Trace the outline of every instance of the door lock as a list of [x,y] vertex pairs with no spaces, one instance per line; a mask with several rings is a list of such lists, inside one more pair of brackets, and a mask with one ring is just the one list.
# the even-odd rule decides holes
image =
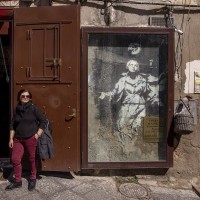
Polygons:
[[53,61],[53,67],[55,67],[55,68],[59,66],[60,68],[62,64],[62,59],[60,58],[54,58]]

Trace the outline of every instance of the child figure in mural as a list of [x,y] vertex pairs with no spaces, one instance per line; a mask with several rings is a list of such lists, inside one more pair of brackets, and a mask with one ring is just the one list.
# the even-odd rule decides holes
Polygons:
[[142,117],[146,116],[146,106],[157,104],[157,106],[159,102],[158,93],[158,88],[154,85],[149,83],[153,82],[157,82],[158,80],[157,78],[152,76],[148,76],[139,72],[139,63],[135,60],[129,60],[126,65],[128,72],[122,74],[122,76],[119,80],[115,85],[115,87],[112,91],[108,92],[102,92],[99,98],[103,99],[107,96],[109,96],[109,100],[120,102],[120,107],[117,120],[117,129],[120,134],[119,134],[121,142],[123,142],[126,136],[130,137],[132,140],[132,136],[137,133],[137,129],[141,124]]

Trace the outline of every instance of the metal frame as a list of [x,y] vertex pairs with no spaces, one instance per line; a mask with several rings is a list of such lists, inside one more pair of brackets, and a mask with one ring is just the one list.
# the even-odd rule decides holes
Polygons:
[[168,110],[167,125],[167,130],[168,135],[167,140],[167,155],[166,161],[146,162],[101,162],[89,163],[88,160],[88,99],[88,40],[88,35],[92,33],[113,33],[117,34],[126,33],[151,34],[167,34],[169,43],[168,46],[168,64],[169,68],[168,75],[168,80],[173,80],[174,76],[173,72],[174,66],[174,29],[168,28],[153,28],[145,27],[147,28],[131,27],[115,27],[111,28],[99,27],[82,27],[82,56],[81,79],[81,126],[82,148],[82,169],[93,169],[97,168],[106,169],[117,169],[122,168],[126,169],[135,168],[167,168],[172,167],[173,163],[173,118],[174,102],[173,104],[174,96],[174,85],[173,81],[168,81],[168,91],[170,91],[168,95],[168,105],[167,112]]

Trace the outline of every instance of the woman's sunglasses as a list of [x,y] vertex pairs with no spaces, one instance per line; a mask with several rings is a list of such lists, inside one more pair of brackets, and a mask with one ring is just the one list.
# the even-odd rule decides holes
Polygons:
[[29,99],[30,97],[30,95],[21,95],[21,98],[25,98]]

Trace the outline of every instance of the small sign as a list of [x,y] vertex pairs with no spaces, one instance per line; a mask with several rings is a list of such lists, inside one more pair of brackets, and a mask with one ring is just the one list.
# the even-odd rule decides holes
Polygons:
[[200,72],[194,72],[194,93],[200,93]]
[[145,142],[160,142],[161,138],[162,135],[163,137],[164,131],[164,120],[160,119],[159,117],[155,117],[151,116],[152,117],[147,116],[149,117],[144,117],[143,122],[144,122],[143,131],[143,138]]

